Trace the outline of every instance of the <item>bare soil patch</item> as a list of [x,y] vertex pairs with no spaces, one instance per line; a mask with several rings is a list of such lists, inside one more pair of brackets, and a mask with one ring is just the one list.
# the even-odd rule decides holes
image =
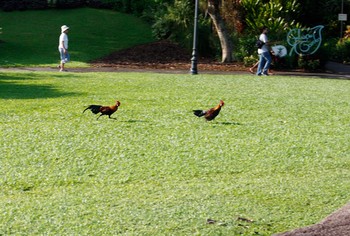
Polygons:
[[330,215],[320,222],[313,225],[304,227],[287,232],[276,234],[272,236],[346,236],[350,235],[350,202],[344,206]]

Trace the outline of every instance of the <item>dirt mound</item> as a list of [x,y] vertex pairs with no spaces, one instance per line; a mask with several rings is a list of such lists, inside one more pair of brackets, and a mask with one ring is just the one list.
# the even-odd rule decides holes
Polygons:
[[291,231],[278,234],[274,234],[273,236],[346,236],[350,235],[350,202],[340,209],[336,211],[327,217],[319,223],[309,226],[297,229]]
[[[167,40],[159,41],[141,45],[115,52],[107,56],[91,62],[92,67],[110,67],[123,68],[146,69],[190,70],[191,64],[192,53],[186,50],[177,44]],[[211,58],[199,57],[197,65],[198,70],[213,71],[245,71],[247,70],[241,63],[222,63],[215,61]]]

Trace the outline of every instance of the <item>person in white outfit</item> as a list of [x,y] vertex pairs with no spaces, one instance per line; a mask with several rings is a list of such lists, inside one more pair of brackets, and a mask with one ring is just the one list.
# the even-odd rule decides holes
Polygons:
[[70,57],[68,51],[68,35],[69,27],[65,25],[61,26],[61,33],[59,37],[59,44],[58,48],[60,55],[60,66],[59,64],[60,71],[65,71],[65,63],[69,61]]
[[263,75],[267,76],[268,75],[268,71],[272,60],[270,52],[270,48],[267,36],[268,30],[269,29],[265,26],[261,29],[261,33],[259,37],[259,40],[263,42],[265,44],[260,48],[258,49],[259,59],[259,63],[257,71],[257,74],[258,76]]

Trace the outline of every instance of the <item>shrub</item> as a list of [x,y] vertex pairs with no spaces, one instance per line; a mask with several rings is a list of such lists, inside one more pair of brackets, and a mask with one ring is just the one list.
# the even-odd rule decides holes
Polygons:
[[109,9],[113,9],[113,1],[109,0],[102,1],[100,0],[91,0],[87,1],[87,6],[94,8]]
[[[190,2],[176,1],[172,6],[167,4],[163,5],[164,9],[163,11],[158,11],[155,16],[155,20],[152,26],[153,35],[158,39],[169,39],[178,43],[187,49],[191,49],[193,45],[193,20],[194,8]],[[198,26],[198,43],[197,48],[200,55],[203,56],[212,55],[215,42],[215,39],[213,39],[213,35],[211,32],[211,26],[209,20],[204,18],[202,15],[198,15]]]
[[321,65],[320,59],[313,55],[306,55],[300,54],[298,58],[298,67],[305,70],[306,71],[315,71],[319,69],[320,69]]
[[85,0],[56,0],[56,7],[62,9],[76,8],[81,7],[85,5]]
[[88,0],[87,2],[86,0],[86,5],[90,7],[99,8],[110,9],[125,13],[137,15],[135,16],[140,16],[142,15],[150,9],[158,8],[159,10],[159,3],[151,0],[138,1],[126,0]]
[[253,65],[259,60],[257,56],[250,55],[252,56],[247,56],[243,58],[243,60],[244,66],[249,67],[251,67]]
[[257,49],[255,46],[256,41],[257,37],[256,35],[246,34],[248,35],[233,35],[232,38],[234,47],[233,48],[234,52],[235,60],[242,61],[248,60],[244,58],[249,58],[251,55],[255,55],[255,58],[257,58]]
[[336,38],[329,39],[326,41],[321,49],[323,50],[324,54],[326,54],[328,59],[329,59],[336,62],[343,63],[350,63],[350,38],[345,37],[341,39],[340,40]]
[[5,11],[26,10],[29,9],[43,9],[48,8],[48,1],[46,0],[19,0],[21,1],[15,0],[7,0],[5,1],[1,1],[0,4],[1,8]]
[[336,50],[336,46],[338,39],[334,38],[329,38],[325,40],[321,48],[319,48],[323,50],[323,51],[327,56],[330,60],[338,61],[337,56]]
[[270,35],[274,35],[278,38],[285,34],[286,30],[288,30],[299,25],[294,19],[298,14],[301,4],[299,4],[297,0],[287,1],[273,0],[269,1],[259,0],[242,0],[241,3],[246,12],[245,18],[245,22],[247,26],[249,31],[253,32],[259,29],[263,26],[267,26],[272,34]]
[[350,63],[350,38],[348,39],[340,40],[336,45],[336,49],[337,55],[342,63]]

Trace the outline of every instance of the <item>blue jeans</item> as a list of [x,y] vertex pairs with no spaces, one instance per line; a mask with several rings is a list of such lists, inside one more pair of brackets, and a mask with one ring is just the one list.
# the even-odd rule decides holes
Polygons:
[[257,75],[265,74],[266,75],[268,74],[268,70],[270,66],[272,60],[270,52],[266,51],[268,52],[264,52],[260,54],[259,55],[259,63],[257,73]]

